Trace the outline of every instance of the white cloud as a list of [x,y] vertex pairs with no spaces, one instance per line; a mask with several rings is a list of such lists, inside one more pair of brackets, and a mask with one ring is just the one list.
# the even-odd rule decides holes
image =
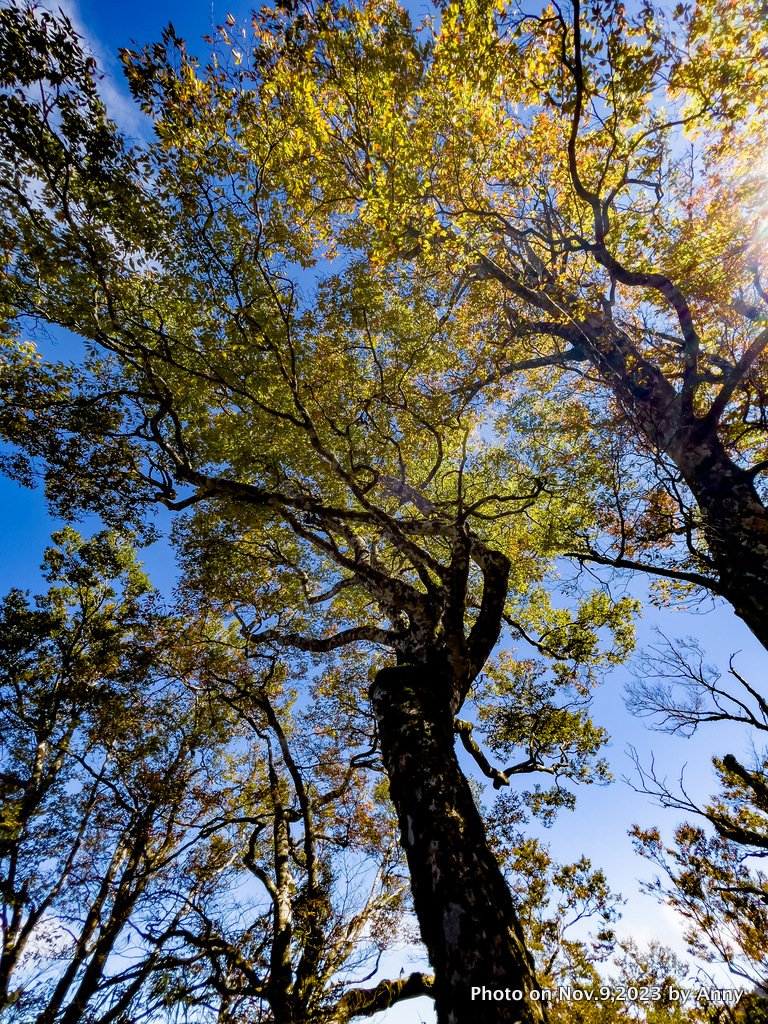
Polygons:
[[668,904],[656,902],[651,896],[637,896],[637,903],[642,903],[642,912],[638,912],[639,908],[635,907],[634,912],[626,915],[622,920],[622,926],[619,930],[635,939],[642,948],[648,946],[654,940],[670,947],[677,955],[690,962],[690,957],[683,937],[685,922]]
[[83,20],[76,0],[43,0],[40,5],[55,14],[60,10],[69,19],[78,35],[82,37],[85,48],[96,59],[99,70],[103,76],[98,83],[98,89],[110,117],[127,135],[139,138],[147,138],[150,132],[150,122],[133,100],[122,72],[122,66],[116,53],[102,42],[88,27]]

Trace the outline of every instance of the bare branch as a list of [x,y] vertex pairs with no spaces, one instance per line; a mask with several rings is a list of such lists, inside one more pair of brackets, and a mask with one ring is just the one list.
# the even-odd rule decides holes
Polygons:
[[309,637],[294,633],[284,633],[278,630],[269,630],[249,634],[248,640],[261,643],[274,643],[282,647],[291,647],[305,651],[319,653],[332,651],[352,643],[369,642],[391,647],[398,640],[404,638],[402,633],[371,626],[359,626],[347,629],[328,637]]
[[342,996],[338,1006],[340,1020],[349,1020],[355,1017],[365,1016],[387,1009],[404,1000],[424,995],[428,996],[432,994],[434,980],[432,976],[417,972],[396,981],[382,980],[374,989],[351,989]]

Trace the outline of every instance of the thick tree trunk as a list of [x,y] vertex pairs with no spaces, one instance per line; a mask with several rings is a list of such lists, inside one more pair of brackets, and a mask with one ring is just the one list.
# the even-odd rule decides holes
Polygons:
[[711,434],[701,439],[683,436],[683,444],[673,444],[671,452],[695,498],[701,513],[713,566],[719,578],[719,591],[762,644],[768,650],[768,513],[755,487],[753,476],[732,461],[717,437]]
[[625,344],[601,345],[599,331],[593,331],[594,336],[588,346],[590,358],[600,373],[607,379],[622,406],[627,407],[654,447],[671,457],[691,491],[698,506],[712,567],[718,579],[716,591],[727,600],[761,643],[768,649],[768,510],[756,489],[753,475],[733,462],[718,434],[719,422],[684,410],[681,397],[657,367],[642,358],[628,359]]
[[507,884],[489,847],[484,826],[456,757],[447,682],[425,667],[408,665],[380,670],[370,690],[392,797],[396,808],[409,867],[415,910],[435,974],[434,995],[439,1024],[540,1024],[544,1017],[540,1003],[530,993],[537,989],[532,959],[526,948]]

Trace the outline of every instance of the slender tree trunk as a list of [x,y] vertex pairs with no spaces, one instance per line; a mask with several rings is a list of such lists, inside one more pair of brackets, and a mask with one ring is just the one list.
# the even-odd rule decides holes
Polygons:
[[290,854],[288,831],[284,809],[275,796],[273,839],[274,844],[275,888],[273,915],[273,933],[270,960],[270,972],[267,990],[271,1009],[277,1024],[295,1024],[293,992],[293,973],[291,959],[291,945],[293,930],[291,895]]
[[370,690],[386,767],[409,866],[415,910],[435,974],[434,997],[439,1024],[538,1024],[545,1018],[540,1003],[529,995],[537,988],[532,959],[527,951],[509,890],[487,840],[484,826],[455,754],[453,725],[449,705],[450,686],[437,673],[425,667],[407,665],[380,670]]

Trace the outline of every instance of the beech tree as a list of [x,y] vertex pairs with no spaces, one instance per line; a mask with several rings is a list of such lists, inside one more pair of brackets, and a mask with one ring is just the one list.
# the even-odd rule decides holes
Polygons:
[[[80,365],[45,365],[29,343],[8,337],[2,422],[6,438],[20,446],[7,465],[22,480],[43,469],[51,499],[60,509],[97,511],[109,522],[137,522],[154,502],[185,516],[177,531],[206,593],[260,651],[367,652],[367,670],[357,658],[359,689],[367,689],[408,865],[414,907],[435,974],[433,992],[440,1021],[475,1021],[472,986],[520,990],[521,1000],[484,1005],[485,1020],[530,1022],[542,1018],[533,966],[510,893],[454,750],[455,719],[504,629],[553,663],[553,681],[588,690],[601,666],[621,660],[631,643],[630,602],[589,595],[572,614],[552,607],[541,582],[552,557],[592,521],[596,461],[588,444],[576,450],[545,430],[552,403],[527,401],[519,415],[532,430],[529,441],[496,439],[492,426],[447,385],[465,364],[467,331],[441,304],[429,283],[346,255],[345,214],[308,195],[294,204],[295,140],[267,76],[240,75],[241,55],[222,71],[218,52],[203,76],[172,31],[146,53],[125,55],[131,85],[155,125],[156,140],[130,152],[98,100],[94,68],[65,20],[14,5],[3,12],[2,176],[6,269],[1,296],[16,331],[38,320],[66,328],[87,342]],[[546,735],[526,737],[526,770],[577,777],[600,741],[584,714],[572,714]],[[401,69],[406,16],[388,7],[391,25],[380,37],[386,61]],[[510,775],[497,768],[494,779],[507,786]],[[304,88],[298,77],[289,89],[298,97]]]
[[[766,27],[727,4],[679,5],[671,18],[651,4],[574,4],[537,9],[499,3],[444,4],[438,25],[428,22],[414,32],[407,18],[391,6],[370,4],[350,10],[327,3],[263,13],[250,31],[228,40],[236,65],[221,76],[267,95],[291,130],[287,200],[325,226],[336,220],[345,245],[430,291],[463,348],[463,361],[445,368],[445,388],[477,409],[490,404],[514,423],[520,389],[563,399],[548,423],[549,432],[582,447],[590,429],[605,472],[595,480],[605,507],[599,519],[575,536],[569,552],[579,561],[649,572],[670,592],[701,590],[725,597],[764,645],[768,644],[764,420],[766,324],[764,219],[765,71]],[[765,780],[764,764],[746,767],[731,755],[724,759],[740,777],[747,814],[756,814],[754,795]],[[726,917],[742,907],[745,935],[759,915],[761,881],[747,900],[742,877]],[[720,841],[717,861],[740,863],[744,853]],[[681,865],[694,848],[689,842],[680,852]]]
[[[726,598],[764,645],[768,643],[764,352],[768,341],[764,279],[765,22],[732,4],[705,1],[668,10],[664,5],[574,2],[543,7],[478,1],[441,4],[440,17],[413,28],[406,14],[391,3],[303,4],[262,12],[248,31],[227,28],[233,67],[219,71],[236,92],[244,82],[280,114],[291,138],[281,149],[287,202],[310,222],[336,230],[342,243],[430,288],[463,347],[463,359],[452,375],[452,386],[468,400],[502,406],[523,387],[562,398],[552,422],[576,442],[587,427],[615,476],[603,492],[604,516],[594,529],[579,532],[571,551],[577,559],[652,573],[672,586],[697,587]],[[137,80],[144,71],[129,58]]]

